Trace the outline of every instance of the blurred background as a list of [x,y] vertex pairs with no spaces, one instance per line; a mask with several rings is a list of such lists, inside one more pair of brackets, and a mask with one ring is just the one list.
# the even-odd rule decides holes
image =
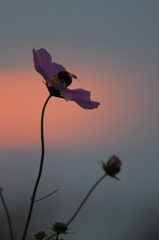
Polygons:
[[[27,239],[31,238],[37,230],[48,230],[45,224],[56,221],[66,222],[72,215],[92,185],[103,175],[103,171],[98,163],[106,160],[115,153],[123,162],[122,170],[119,174],[120,182],[107,176],[94,191],[84,206],[70,226],[73,233],[62,237],[71,240],[89,239],[124,240],[159,240],[159,209],[158,205],[159,199],[159,157],[159,130],[158,126],[159,118],[158,106],[159,98],[159,70],[158,66],[159,56],[159,2],[155,0],[150,1],[146,0],[119,0],[47,1],[32,1],[6,0],[0,2],[0,90],[1,102],[0,147],[0,185],[10,213],[15,233],[19,228],[25,224],[33,188],[38,171],[41,151],[40,142],[40,121],[41,109],[48,95],[47,90],[40,75],[35,71],[32,58],[32,49],[45,48],[52,56],[52,60],[64,66],[69,71],[77,76],[80,82],[74,81],[69,89],[82,88],[91,91],[91,99],[102,103],[97,110],[86,110],[81,108],[74,102],[51,98],[46,109],[45,120],[45,136],[46,152],[43,172],[37,194],[37,199],[42,197],[59,188],[58,192],[43,201],[36,203],[28,232]],[[0,202],[0,239],[8,240],[10,236],[4,210]],[[21,239],[21,233],[15,239]]]

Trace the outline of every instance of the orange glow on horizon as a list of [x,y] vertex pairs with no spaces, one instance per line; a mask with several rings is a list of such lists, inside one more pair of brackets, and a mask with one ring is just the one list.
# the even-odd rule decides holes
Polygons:
[[[107,71],[107,75],[101,78],[100,82],[92,81],[84,81],[85,76],[87,76],[87,73],[82,73],[80,77],[81,82],[79,83],[75,81],[71,86],[72,89],[81,88],[91,91],[91,99],[94,101],[99,101],[101,104],[98,109],[92,110],[86,110],[81,108],[75,103],[71,101],[67,102],[65,100],[56,98],[51,98],[46,109],[45,120],[45,136],[46,144],[51,146],[72,144],[110,144],[117,140],[122,141],[120,140],[132,133],[142,122],[144,109],[142,105],[142,114],[140,104],[138,104],[138,100],[141,96],[139,91],[137,92],[138,86],[134,86],[133,81],[127,81],[127,77],[121,74]],[[42,82],[42,78],[37,72],[31,71],[16,71],[14,72],[4,72],[0,73],[1,85],[1,106],[2,112],[0,128],[0,146],[3,148],[12,148],[40,146],[40,118],[42,107],[48,95],[47,89]],[[90,76],[92,80],[96,76]],[[135,91],[135,96],[133,95]]]

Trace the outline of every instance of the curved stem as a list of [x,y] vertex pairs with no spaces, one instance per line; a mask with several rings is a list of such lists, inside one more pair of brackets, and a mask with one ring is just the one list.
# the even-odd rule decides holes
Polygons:
[[11,240],[13,240],[14,239],[13,234],[13,232],[11,222],[10,216],[8,210],[4,199],[2,193],[2,191],[0,191],[0,195],[4,209],[5,209],[6,214],[9,227],[10,234]]
[[[74,219],[84,204],[92,192],[99,183],[106,177],[107,173],[105,173],[92,187],[83,200],[73,215],[70,219],[66,224],[69,225]],[[47,240],[48,240],[52,238],[58,234],[56,233],[54,233],[54,234],[44,239]]]
[[25,240],[26,235],[30,221],[31,217],[34,204],[35,197],[39,182],[41,177],[43,165],[44,159],[44,154],[45,150],[44,143],[44,114],[46,106],[48,102],[51,97],[51,95],[49,95],[49,96],[46,100],[43,107],[41,117],[41,157],[39,171],[37,179],[34,187],[33,194],[31,198],[31,202],[28,214],[27,220],[25,226],[25,228],[23,234],[22,240]]
[[76,211],[67,223],[68,226],[70,223],[71,223],[78,213],[88,198],[97,185],[105,178],[107,174],[105,173],[92,187],[83,200],[79,206]]

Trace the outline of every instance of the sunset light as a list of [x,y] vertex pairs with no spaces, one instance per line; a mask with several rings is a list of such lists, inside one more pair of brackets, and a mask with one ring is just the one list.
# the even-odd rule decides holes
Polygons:
[[121,1],[117,0],[111,1],[29,1],[1,1],[0,27],[1,31],[0,78],[0,224],[0,239],[15,240],[40,239],[47,240],[51,239],[78,240],[92,239],[117,240],[140,240],[159,239],[159,211],[158,204],[159,194],[156,187],[159,180],[159,146],[159,113],[158,109],[159,95],[158,41],[159,31],[159,1]]
[[[67,101],[54,97],[51,98],[46,110],[45,123],[45,137],[49,145],[68,144],[81,144],[85,143],[89,145],[100,141],[108,144],[114,141],[122,139],[128,135],[133,133],[135,129],[139,127],[142,122],[143,114],[146,108],[146,102],[144,99],[144,92],[142,98],[142,104],[140,100],[142,94],[140,91],[140,86],[135,86],[129,77],[121,73],[108,70],[105,78],[99,75],[97,76],[104,79],[98,86],[94,82],[90,82],[87,77],[87,72],[81,72],[80,79],[80,83],[74,80],[70,88],[71,89],[85,87],[83,88],[91,90],[91,96],[101,102],[101,106],[95,110],[87,110],[81,109],[75,102]],[[0,74],[1,82],[1,95],[4,112],[3,113],[1,121],[1,147],[15,147],[15,148],[31,146],[38,146],[40,142],[40,131],[40,117],[43,104],[49,94],[41,76],[34,71],[23,71],[3,72]],[[90,79],[94,79],[94,76],[89,75]]]

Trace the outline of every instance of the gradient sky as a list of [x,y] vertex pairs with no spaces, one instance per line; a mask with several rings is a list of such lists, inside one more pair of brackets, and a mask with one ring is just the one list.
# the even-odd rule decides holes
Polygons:
[[[158,126],[159,118],[158,104],[159,100],[159,69],[158,65],[159,57],[159,1],[137,0],[79,1],[41,1],[37,0],[31,1],[10,1],[6,0],[0,2],[0,32],[1,36],[0,45],[0,88],[1,106],[0,143],[2,158],[0,172],[0,180],[3,186],[11,191],[7,176],[3,173],[5,168],[6,172],[11,161],[13,165],[17,160],[21,170],[27,161],[26,153],[36,155],[37,161],[40,150],[40,135],[39,130],[41,109],[48,95],[42,77],[34,69],[32,57],[32,49],[44,48],[51,53],[53,61],[62,64],[69,71],[76,75],[81,82],[73,81],[70,89],[81,88],[91,91],[91,99],[102,103],[97,110],[84,110],[73,102],[66,102],[62,99],[52,98],[47,106],[45,118],[45,137],[49,159],[53,153],[57,160],[65,157],[64,165],[71,165],[76,157],[75,163],[84,159],[88,162],[96,163],[102,159],[106,159],[113,154],[119,155],[123,162],[123,169],[120,175],[122,182],[121,190],[116,197],[127,206],[134,198],[133,205],[140,209],[139,201],[142,206],[146,199],[150,199],[145,208],[151,210],[153,204],[153,211],[159,214],[158,203],[159,193],[155,194],[159,181],[158,173],[159,163],[159,130]],[[98,173],[93,172],[87,179],[98,179]],[[11,173],[10,177],[11,181],[16,175]],[[124,231],[120,238],[124,240]],[[136,233],[135,238],[142,239]],[[155,227],[149,231],[155,232]],[[79,231],[76,229],[76,239]],[[11,192],[6,196],[10,197]],[[127,201],[124,196],[128,196]],[[18,189],[22,188],[19,184]],[[134,231],[130,228],[129,232]]]

